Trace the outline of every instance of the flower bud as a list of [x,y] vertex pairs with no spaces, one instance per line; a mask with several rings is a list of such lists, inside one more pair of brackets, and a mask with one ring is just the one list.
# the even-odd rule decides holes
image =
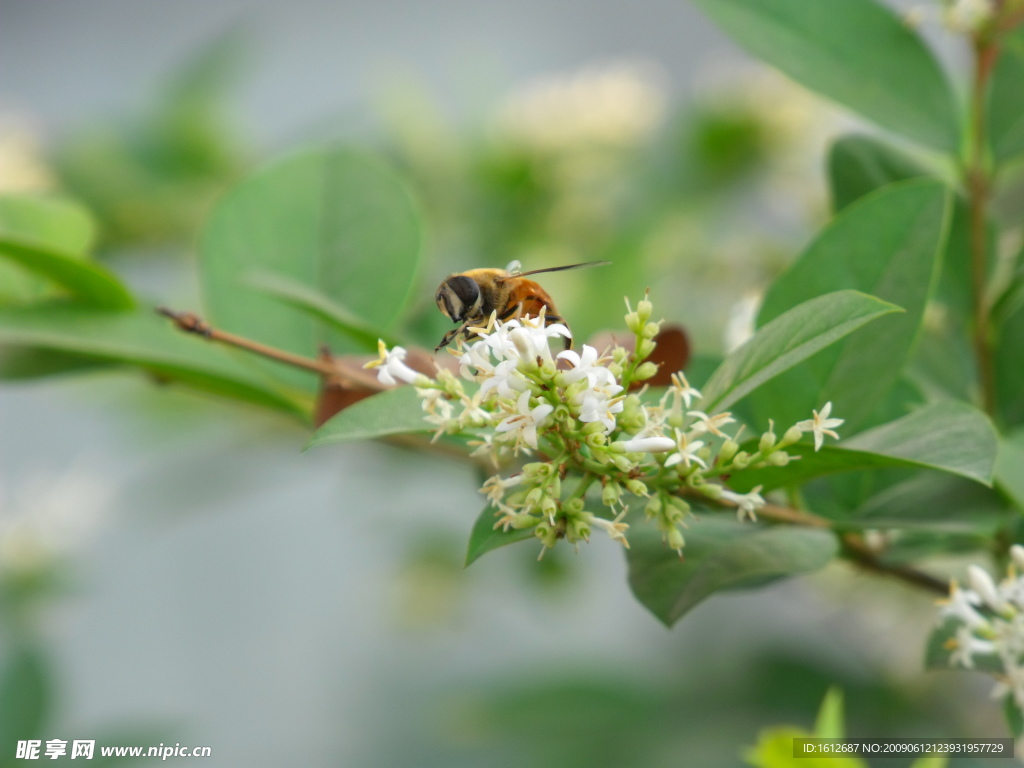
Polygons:
[[648,490],[646,485],[641,481],[637,479],[627,479],[625,484],[630,493],[634,495],[644,497],[648,495]]
[[643,326],[642,336],[646,339],[652,339],[657,336],[660,331],[660,324],[658,323],[650,322]]
[[547,548],[553,548],[557,542],[557,533],[554,527],[546,523],[540,523],[535,529],[534,534],[542,543]]
[[648,501],[645,507],[645,515],[647,519],[649,519],[660,516],[663,506],[660,496],[655,495]]
[[1005,602],[999,595],[996,586],[987,572],[978,566],[972,564],[967,567],[968,579],[971,586],[988,605],[993,609],[1000,612],[1005,606]]
[[733,466],[739,469],[746,468],[750,462],[750,454],[745,451],[739,451],[733,459]]
[[605,506],[611,507],[618,503],[621,496],[621,488],[617,482],[608,480],[603,486],[601,494],[602,502]]
[[739,444],[733,439],[729,438],[721,446],[718,456],[719,462],[724,464],[729,462],[736,454],[739,448]]
[[779,467],[787,466],[791,459],[790,455],[784,451],[776,451],[767,456],[766,460],[769,465]]
[[633,464],[624,455],[618,454],[610,454],[610,460],[620,472],[627,473],[633,469]]
[[658,364],[649,361],[646,361],[639,366],[636,370],[633,378],[638,381],[643,381],[651,378],[657,374],[658,370]]
[[599,429],[603,429],[603,425],[599,422],[594,422],[600,428],[591,432],[590,434],[586,435],[585,441],[588,446],[592,448],[601,448],[605,446],[607,442],[607,436]]
[[636,352],[638,359],[644,359],[651,355],[657,346],[654,342],[646,338],[642,338],[638,343]]
[[764,433],[760,438],[758,450],[764,455],[766,456],[772,452],[776,444],[777,438],[773,431],[770,428],[769,431]]
[[682,558],[682,550],[684,546],[684,538],[680,530],[673,525],[666,533],[666,542],[669,548],[676,550]]
[[627,329],[633,333],[639,335],[644,326],[645,322],[641,320],[637,312],[629,312],[624,318]]
[[799,441],[803,433],[801,429],[794,425],[785,432],[782,439],[777,446],[780,448],[787,447]]
[[573,516],[574,515],[578,515],[583,511],[585,504],[584,500],[580,498],[574,498],[565,502],[564,507],[567,515]]
[[645,298],[638,302],[636,313],[638,315],[642,322],[646,324],[650,318],[653,312],[653,305],[651,301],[645,297]]
[[694,486],[695,490],[707,497],[714,500],[720,499],[722,495],[722,487],[714,484],[700,484]]

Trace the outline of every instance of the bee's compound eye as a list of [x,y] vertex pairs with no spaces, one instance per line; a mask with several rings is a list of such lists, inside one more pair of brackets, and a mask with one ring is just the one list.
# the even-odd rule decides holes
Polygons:
[[438,293],[438,304],[444,314],[454,321],[459,322],[465,319],[468,310],[476,305],[480,296],[480,290],[478,284],[473,279],[463,275],[454,275],[445,281]]

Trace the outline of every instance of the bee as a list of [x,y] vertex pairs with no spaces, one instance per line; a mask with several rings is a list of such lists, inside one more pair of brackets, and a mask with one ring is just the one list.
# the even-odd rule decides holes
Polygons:
[[[488,268],[476,269],[448,276],[438,287],[435,299],[439,308],[444,315],[459,325],[445,334],[435,351],[445,347],[461,335],[466,335],[468,327],[485,325],[494,312],[498,320],[505,321],[522,316],[537,317],[545,307],[545,325],[565,321],[557,312],[553,300],[537,282],[526,279],[528,275],[605,265],[611,262],[597,261],[521,272],[519,261],[512,261],[505,270]],[[571,347],[571,339],[566,339],[566,348]]]

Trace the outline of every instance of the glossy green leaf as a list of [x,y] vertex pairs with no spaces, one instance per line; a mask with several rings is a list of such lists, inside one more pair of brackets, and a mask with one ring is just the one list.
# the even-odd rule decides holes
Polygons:
[[510,544],[534,538],[534,528],[516,530],[511,528],[506,531],[501,528],[495,528],[496,516],[496,511],[494,507],[488,506],[480,514],[474,524],[470,536],[465,563],[467,567],[486,553]]
[[896,382],[912,350],[937,275],[940,255],[944,242],[948,197],[945,187],[933,180],[915,180],[891,185],[865,197],[840,213],[791,267],[768,290],[757,322],[769,323],[794,305],[841,288],[860,290],[903,308],[906,312],[879,320],[868,330],[830,348],[763,388],[751,404],[762,423],[773,417],[778,424],[790,424],[807,417],[808,411],[832,400],[835,412],[845,419],[847,431],[863,427]]
[[626,554],[629,567],[629,583],[636,598],[665,624],[670,626],[701,601],[718,591],[760,584],[767,579],[814,571],[828,563],[836,553],[836,539],[831,533],[821,530],[791,527],[768,527],[709,516],[702,516],[689,522],[682,561],[676,552],[667,548],[654,526],[642,522],[632,525],[628,532],[630,547]]
[[397,339],[361,319],[348,309],[317,290],[274,274],[259,272],[249,276],[246,281],[251,287],[289,305],[305,311],[329,324],[332,328],[354,340],[366,350],[376,352],[379,338],[392,347],[400,343]]
[[110,362],[76,354],[52,349],[39,349],[17,346],[0,348],[0,380],[27,380],[71,373],[77,373],[109,366]]
[[828,157],[828,176],[834,212],[839,212],[855,201],[874,191],[891,183],[929,175],[928,171],[911,158],[896,148],[872,136],[855,134],[841,137],[831,146]]
[[131,312],[107,312],[88,307],[62,304],[0,309],[0,345],[51,350],[97,360],[139,367],[163,380],[177,381],[196,388],[304,417],[308,417],[308,405],[272,383],[249,363],[248,356],[242,353],[231,353],[197,336],[185,334],[175,329],[170,322],[150,310]]
[[721,411],[765,383],[866,324],[887,314],[900,312],[900,307],[856,291],[837,291],[830,294],[813,298],[795,307],[758,330],[754,336],[725,359],[702,389],[701,407],[709,413]]
[[736,490],[746,491],[758,484],[767,489],[803,483],[810,479],[832,473],[891,467],[916,467],[933,469],[968,478],[987,486],[991,484],[996,463],[997,436],[991,423],[984,414],[968,404],[956,401],[944,401],[920,408],[902,418],[866,431],[837,445],[827,443],[816,453],[811,445],[799,444],[789,447],[787,452],[800,458],[784,467],[760,469],[736,473],[731,483]]
[[1006,38],[1001,55],[994,70],[989,94],[987,121],[992,150],[997,160],[1005,160],[1024,152],[1024,89],[1021,85],[1024,81],[1024,30],[1019,30]]
[[850,108],[883,127],[938,149],[955,152],[959,144],[959,114],[950,86],[931,53],[914,31],[892,10],[873,0],[844,0],[840,3],[813,0],[695,0],[696,4],[743,47],[803,85]]
[[1024,511],[1024,430],[1019,429],[1013,433],[1000,438],[999,452],[995,470],[995,481],[1000,490],[1007,495],[1020,510]]
[[794,756],[794,746],[801,739],[818,738],[805,731],[791,726],[779,726],[760,731],[756,745],[747,749],[743,755],[747,763],[755,768],[868,768],[867,764],[859,758],[841,755]]
[[420,399],[413,386],[401,385],[370,396],[339,412],[317,430],[306,445],[306,449],[326,444],[372,439],[399,434],[431,432],[436,429],[425,421]]
[[[336,352],[363,350],[364,346],[339,335],[309,313],[253,287],[248,281],[254,273],[268,273],[319,293],[345,307],[372,327],[388,328],[403,309],[414,283],[421,246],[418,214],[403,180],[381,162],[348,149],[308,151],[272,166],[241,184],[218,205],[201,242],[201,276],[210,322],[220,328],[299,355],[314,357],[324,342]],[[310,391],[317,389],[316,376],[268,361],[268,369],[277,377]]]

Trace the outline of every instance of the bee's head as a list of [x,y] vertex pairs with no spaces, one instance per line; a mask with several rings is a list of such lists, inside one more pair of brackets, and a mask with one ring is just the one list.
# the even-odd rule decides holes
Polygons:
[[438,306],[442,313],[454,322],[461,322],[478,311],[482,301],[479,286],[475,280],[464,275],[451,275],[439,287],[435,298]]

